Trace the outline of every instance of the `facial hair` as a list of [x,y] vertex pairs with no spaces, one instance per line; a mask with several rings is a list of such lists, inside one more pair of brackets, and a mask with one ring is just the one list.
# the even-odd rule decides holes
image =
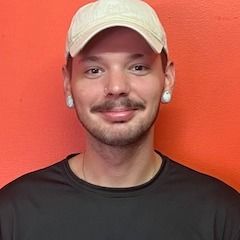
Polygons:
[[[144,119],[138,119],[132,123],[131,122],[123,122],[113,123],[113,125],[118,125],[119,129],[115,129],[116,126],[107,126],[104,124],[99,124],[98,122],[94,122],[90,119],[77,113],[80,121],[82,125],[90,135],[100,142],[107,145],[115,147],[125,147],[128,145],[134,144],[144,138],[149,132],[153,125],[156,120],[158,113],[160,100],[157,107],[156,105],[152,114]],[[110,111],[117,107],[123,107],[124,109],[138,111],[145,111],[146,107],[144,102],[132,100],[127,97],[121,97],[117,99],[109,99],[102,102],[91,107],[90,112],[94,114],[99,112]]]

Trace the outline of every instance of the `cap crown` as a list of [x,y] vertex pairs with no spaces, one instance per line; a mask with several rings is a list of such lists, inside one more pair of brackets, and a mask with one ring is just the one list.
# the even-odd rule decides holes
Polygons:
[[167,51],[166,35],[162,25],[156,13],[148,4],[143,1],[139,0],[99,0],[90,3],[80,8],[73,17],[68,33],[66,48],[67,54],[70,52],[71,55],[75,55],[77,50],[81,50],[82,47],[98,32],[108,27],[119,26],[124,26],[129,27],[135,30],[139,30],[138,32],[143,35],[145,32],[157,41],[160,42],[162,47]]

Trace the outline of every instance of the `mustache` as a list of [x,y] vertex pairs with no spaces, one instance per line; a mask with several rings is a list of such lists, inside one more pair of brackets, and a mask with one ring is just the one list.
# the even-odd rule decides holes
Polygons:
[[121,107],[129,109],[135,109],[144,110],[145,108],[145,104],[139,101],[132,100],[128,98],[124,97],[126,98],[112,99],[110,99],[103,102],[99,104],[93,106],[90,111],[93,112],[101,112],[108,111],[112,110],[112,109],[117,107]]

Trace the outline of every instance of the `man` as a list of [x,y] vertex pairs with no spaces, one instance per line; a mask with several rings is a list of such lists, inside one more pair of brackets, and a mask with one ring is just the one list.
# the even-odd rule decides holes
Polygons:
[[86,148],[83,153],[72,155],[57,164],[21,177],[3,188],[0,194],[0,235],[2,240],[83,239],[149,239],[180,240],[184,239],[229,240],[240,240],[240,198],[238,193],[218,180],[186,168],[155,151],[153,146],[154,126],[160,103],[168,103],[171,99],[175,76],[174,67],[169,58],[165,32],[154,10],[144,2],[139,0],[100,0],[89,4],[79,9],[72,21],[68,34],[66,49],[67,64],[63,67],[65,95],[68,107],[75,108],[78,118],[86,130]]

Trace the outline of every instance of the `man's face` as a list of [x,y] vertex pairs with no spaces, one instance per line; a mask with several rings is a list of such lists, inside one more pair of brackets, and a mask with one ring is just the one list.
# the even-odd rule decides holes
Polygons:
[[65,87],[66,95],[73,95],[76,111],[79,119],[90,136],[105,144],[115,146],[123,146],[134,143],[145,137],[152,127],[158,112],[161,95],[165,82],[165,74],[162,68],[161,56],[153,51],[144,39],[139,34],[132,30],[118,27],[106,30],[95,36],[72,62],[72,70],[71,79],[65,79]]

